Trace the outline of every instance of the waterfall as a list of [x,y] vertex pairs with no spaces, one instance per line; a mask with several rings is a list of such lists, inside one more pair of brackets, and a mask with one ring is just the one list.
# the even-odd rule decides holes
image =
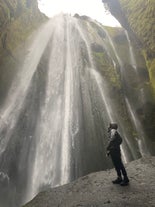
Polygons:
[[[29,169],[31,177],[29,181],[27,198],[34,196],[43,186],[50,186],[52,187],[65,184],[75,178],[90,172],[94,169],[102,169],[103,165],[101,161],[104,152],[104,148],[103,144],[98,151],[98,145],[102,144],[104,135],[102,130],[100,135],[97,129],[99,126],[95,127],[95,123],[94,110],[102,110],[97,105],[96,100],[99,99],[104,105],[106,114],[101,116],[107,117],[107,125],[111,118],[109,111],[109,104],[106,104],[104,97],[104,101],[100,97],[100,93],[97,98],[93,90],[97,90],[96,87],[97,82],[93,72],[95,69],[91,55],[90,44],[86,37],[85,31],[77,20],[69,16],[56,17],[60,20],[55,27],[49,44],[51,45],[49,51],[50,55],[47,72],[46,91],[44,95],[45,99],[40,108],[40,114],[39,123],[36,128],[35,134],[36,140],[34,163],[33,167]],[[100,128],[106,124],[102,121],[100,124]],[[85,55],[85,61],[83,61],[83,55]],[[102,98],[106,94],[102,94]]]
[[[115,44],[112,39],[110,35],[106,29],[104,28],[98,23],[97,25],[105,32],[106,36],[106,38],[102,40],[104,43],[107,53],[112,60],[113,65],[115,69],[119,74],[120,72],[120,77],[122,85],[122,89],[124,88],[124,84],[126,84],[126,82],[128,74],[126,74],[126,73],[123,62],[116,49]],[[125,128],[124,124],[121,120],[119,115],[117,112],[115,107],[112,108],[112,113],[115,114],[114,120],[117,122],[120,127],[121,134],[122,134],[126,143],[125,143],[128,148],[130,149],[129,151],[133,153],[131,153],[134,159],[136,159],[138,155],[136,153],[138,145],[136,140],[132,140],[127,137],[129,137],[128,133]],[[129,152],[126,151],[128,151],[125,147],[122,147],[122,153],[124,161],[124,162],[128,162],[130,159],[128,158]],[[128,104],[126,104],[126,94],[124,93],[123,95],[124,103],[128,109]],[[119,71],[117,71],[117,67],[116,69],[117,63],[119,66]],[[103,94],[103,90],[105,89],[101,89]],[[108,95],[106,98],[107,101],[108,97]],[[139,128],[135,128],[138,130],[139,130]],[[105,88],[104,86],[103,88]],[[134,57],[133,58],[134,60]],[[109,103],[108,104],[109,106]]]
[[[110,103],[107,103],[106,96],[102,89],[103,85],[99,84],[95,74],[95,66],[93,62],[90,46],[90,41],[83,26],[78,19],[72,17],[67,15],[61,15],[55,17],[42,27],[28,49],[27,55],[14,80],[4,104],[1,110],[1,132],[1,142],[0,149],[2,166],[1,170],[9,182],[9,191],[8,195],[10,198],[9,204],[5,203],[4,206],[18,206],[26,202],[39,192],[45,188],[57,186],[65,184],[76,178],[94,171],[106,169],[109,165],[105,153],[105,146],[107,142],[106,135],[106,128],[112,119]],[[21,199],[18,201],[19,195]]]
[[[140,152],[142,156],[146,154],[150,154],[147,146],[146,139],[146,135],[143,129],[142,125],[135,112],[131,105],[131,104],[128,98],[126,97],[125,99],[128,109],[130,115],[135,128],[138,134],[138,136],[137,140]],[[139,81],[140,83],[139,76],[139,72],[137,66],[136,59],[135,57],[133,48],[127,31],[125,31],[125,33],[127,40],[129,49],[130,63],[132,67],[133,67],[135,71],[135,75],[137,80],[137,86]],[[141,103],[145,103],[145,99],[144,88],[142,87],[139,91],[139,98]]]
[[137,74],[137,65],[136,60],[134,54],[133,48],[131,44],[131,40],[130,39],[127,31],[125,30],[126,37],[128,42],[129,48],[129,53],[131,64],[135,70]]
[[[47,29],[51,26],[52,22],[50,22],[42,28],[42,32],[40,32],[30,49],[29,48],[28,54],[19,73],[18,75],[17,73],[16,79],[13,83],[9,92],[8,97],[4,104],[4,105],[1,109],[0,117],[1,131],[5,131],[6,135],[5,134],[5,139],[1,138],[0,151],[0,155],[4,152],[8,142],[11,138],[11,134],[12,130],[15,126],[23,104],[27,94],[30,84],[33,75],[36,69],[40,59],[48,42],[51,35],[51,33],[47,32],[46,33]],[[38,44],[39,46],[39,51],[38,48]]]
[[[125,93],[124,95],[126,106],[128,111],[132,122],[134,127],[136,130],[138,138],[136,138],[136,140],[138,145],[139,151],[140,152],[142,156],[148,154],[150,154],[147,146],[146,139],[147,139],[141,123],[136,114],[134,109],[131,105],[132,100],[129,99]],[[139,83],[139,77],[136,60],[135,57],[132,45],[128,34],[126,30],[125,33],[126,36],[129,49],[130,64],[134,69],[134,73],[137,80],[137,86]],[[126,83],[128,79],[128,73],[125,73],[123,69],[123,63],[117,52],[114,44],[110,36],[106,33],[107,35],[112,48],[113,48],[114,53],[120,66],[120,70],[122,77],[122,82],[126,84]],[[140,102],[143,103],[144,103],[145,96],[144,98],[144,91],[142,87],[141,90],[139,92]],[[130,146],[131,152],[132,150],[132,146],[131,148]],[[134,150],[132,154],[134,155]],[[123,84],[122,87],[124,87]],[[129,145],[131,146],[131,144]]]
[[126,97],[126,101],[128,108],[130,114],[135,127],[138,133],[137,142],[138,142],[139,150],[142,156],[148,154],[149,154],[149,150],[147,148],[147,144],[145,140],[146,138],[146,136],[143,130],[143,128],[135,113],[134,114],[134,110],[132,109],[130,104],[127,98]]
[[[110,92],[108,82],[98,69],[94,60],[92,48],[92,44],[97,41],[102,45],[102,49],[105,51],[113,65],[115,74],[117,75],[117,64],[120,64],[120,73],[123,74],[121,78],[125,77],[122,61],[108,32],[106,34],[105,39],[102,39],[99,34],[92,34],[94,29],[91,22],[86,22],[68,15],[59,15],[54,17],[41,27],[32,42],[28,47],[27,54],[14,79],[7,97],[0,111],[0,121],[1,125],[0,132],[0,176],[7,184],[7,189],[0,188],[4,195],[2,199],[4,203],[3,207],[17,207],[33,198],[39,192],[45,189],[66,184],[79,177],[95,171],[104,170],[111,167],[111,164],[106,156],[107,134],[107,128],[110,122],[116,121],[120,127],[119,129],[124,139],[122,149],[124,161],[127,162],[138,157],[137,148],[137,141],[133,139],[126,129],[126,125],[121,118],[120,112],[115,105],[115,92]],[[128,99],[125,97],[123,100],[128,110],[133,123],[139,123]],[[137,131],[142,129],[139,124],[135,127]],[[141,143],[138,142],[141,153],[142,151]]]
[[[135,56],[131,41],[129,37],[128,33],[125,29],[125,34],[127,39],[129,50],[130,63],[131,65],[134,69],[135,73],[134,73],[137,80],[137,84],[142,81],[140,80],[139,76],[139,73],[137,65]],[[145,98],[145,94],[143,86],[139,91],[139,94],[140,102],[144,104],[146,100]]]

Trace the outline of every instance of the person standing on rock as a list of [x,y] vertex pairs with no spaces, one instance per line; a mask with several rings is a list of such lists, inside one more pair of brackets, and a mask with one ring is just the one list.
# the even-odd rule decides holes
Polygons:
[[120,146],[122,142],[122,139],[120,135],[117,130],[118,129],[118,125],[115,123],[110,123],[109,127],[108,128],[109,138],[109,142],[107,148],[107,155],[111,157],[113,164],[117,173],[117,179],[113,181],[112,180],[113,184],[121,184],[119,185],[124,186],[128,185],[129,181],[127,174],[127,173],[123,164],[121,157],[121,153]]

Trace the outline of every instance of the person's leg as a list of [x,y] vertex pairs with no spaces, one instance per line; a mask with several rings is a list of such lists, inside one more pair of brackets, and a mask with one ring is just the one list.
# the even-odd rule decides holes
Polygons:
[[115,162],[114,166],[117,173],[118,178],[119,177],[122,177],[121,170],[117,162]]
[[118,167],[119,165],[118,169],[119,168],[121,172],[124,177],[127,177],[127,173],[123,163],[121,159],[121,156],[120,159],[118,161]]
[[115,184],[120,184],[122,181],[121,171],[117,157],[118,156],[112,155],[114,156],[111,156],[112,161],[115,168],[117,174],[117,178],[113,181],[111,181]]
[[121,156],[119,160],[118,159],[119,168],[123,176],[123,179],[121,183],[119,183],[123,186],[127,185],[129,182],[129,181],[126,170],[122,161]]

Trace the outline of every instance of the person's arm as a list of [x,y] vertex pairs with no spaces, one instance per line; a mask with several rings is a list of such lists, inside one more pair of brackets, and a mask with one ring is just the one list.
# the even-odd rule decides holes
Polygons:
[[111,137],[107,147],[107,152],[114,148],[114,144],[116,140],[116,136],[115,135],[116,131],[112,132],[111,133]]

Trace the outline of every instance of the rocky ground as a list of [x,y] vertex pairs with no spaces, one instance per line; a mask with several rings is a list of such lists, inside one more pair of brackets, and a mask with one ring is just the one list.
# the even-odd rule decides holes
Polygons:
[[29,203],[23,207],[155,207],[155,157],[145,157],[138,160],[134,161],[130,163],[126,166],[130,180],[130,184],[127,186],[114,185],[110,182],[115,178],[115,173],[114,169],[105,171],[94,173],[81,178],[69,184],[46,191],[39,194]]

